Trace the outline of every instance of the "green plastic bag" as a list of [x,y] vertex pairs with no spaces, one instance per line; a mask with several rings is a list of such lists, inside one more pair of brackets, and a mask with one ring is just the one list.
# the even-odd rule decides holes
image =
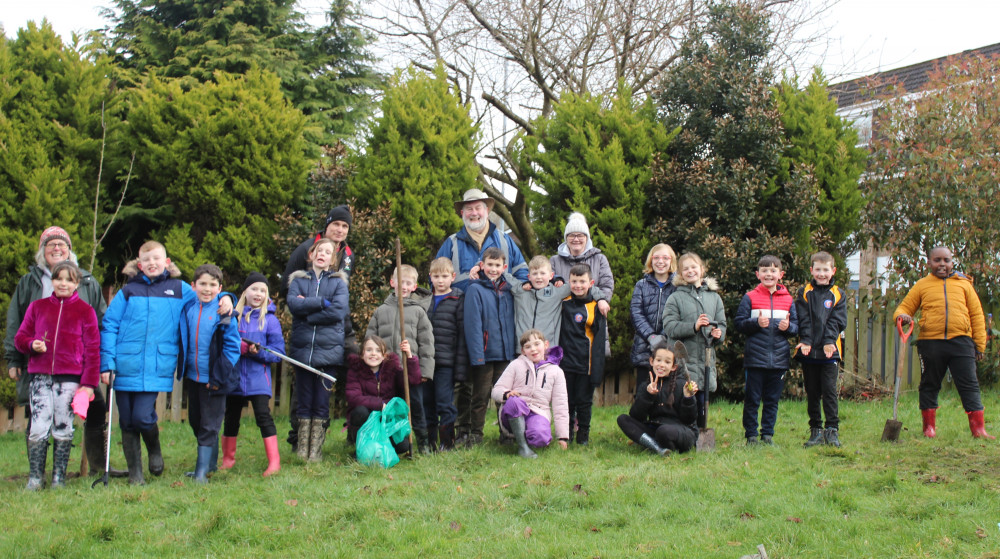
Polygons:
[[389,401],[383,410],[372,412],[369,417],[360,429],[357,436],[356,455],[359,462],[365,465],[378,465],[389,469],[400,461],[392,443],[397,444],[409,435],[410,429],[408,418],[408,409],[404,401],[397,397]]

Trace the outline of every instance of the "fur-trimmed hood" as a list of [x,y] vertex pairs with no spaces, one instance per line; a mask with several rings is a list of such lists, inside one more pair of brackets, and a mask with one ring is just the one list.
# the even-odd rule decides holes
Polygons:
[[[140,272],[138,265],[138,259],[133,259],[126,263],[122,270],[122,274],[131,279],[136,277]],[[169,273],[171,278],[181,278],[181,272],[175,263],[171,262],[166,269]]]
[[[704,277],[702,283],[704,287],[710,291],[718,291],[718,283],[716,279],[712,277]],[[682,286],[691,285],[690,283],[683,279],[682,275],[679,272],[674,274],[674,277],[672,281],[673,285],[678,287]]]
[[[289,276],[288,281],[290,282],[296,279],[309,277],[312,270],[299,270],[294,272]],[[327,277],[334,277],[339,278],[346,283],[349,283],[349,276],[342,271],[336,271],[338,272],[329,273]]]

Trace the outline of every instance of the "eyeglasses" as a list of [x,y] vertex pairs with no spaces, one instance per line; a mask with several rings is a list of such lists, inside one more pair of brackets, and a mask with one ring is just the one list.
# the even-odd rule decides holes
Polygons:
[[587,235],[586,235],[582,233],[572,233],[566,236],[567,239],[578,240],[583,240],[587,238]]
[[69,245],[63,241],[53,240],[46,243],[45,246],[47,248],[53,248],[68,249]]

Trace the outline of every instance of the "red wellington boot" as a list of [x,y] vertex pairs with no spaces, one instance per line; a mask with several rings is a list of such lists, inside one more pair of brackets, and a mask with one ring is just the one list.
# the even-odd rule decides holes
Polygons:
[[936,408],[932,408],[930,409],[922,409],[921,412],[923,420],[923,432],[925,437],[932,438],[936,436]]
[[984,411],[982,410],[977,411],[967,412],[971,434],[975,438],[984,438],[992,440],[996,438],[996,437],[989,434],[985,431],[984,420]]
[[235,463],[235,455],[237,443],[237,437],[231,437],[223,436],[221,439],[223,454],[221,469],[228,469],[233,467]]

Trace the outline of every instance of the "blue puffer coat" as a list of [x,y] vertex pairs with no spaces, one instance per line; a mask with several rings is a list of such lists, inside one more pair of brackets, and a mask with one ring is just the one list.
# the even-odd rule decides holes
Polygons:
[[347,276],[341,272],[323,271],[318,278],[313,270],[294,272],[290,278],[287,303],[293,317],[292,333],[289,340],[291,357],[308,365],[318,368],[344,365],[345,321],[348,317],[349,307]]
[[630,306],[632,322],[636,332],[633,343],[631,354],[631,363],[637,367],[649,367],[649,360],[651,351],[648,339],[653,335],[663,335],[663,328],[662,317],[665,304],[670,295],[675,291],[676,287],[672,282],[674,276],[672,272],[664,285],[660,286],[654,274],[650,273],[641,278],[635,285]]
[[181,349],[180,319],[183,308],[197,299],[191,286],[179,278],[181,272],[173,263],[159,276],[151,279],[138,270],[135,260],[125,266],[123,273],[131,278],[114,297],[103,318],[101,340],[101,371],[116,371],[113,389],[124,392],[172,392],[175,374]]
[[[239,386],[232,394],[242,396],[273,395],[271,371],[270,365],[282,361],[279,357],[262,349],[255,355],[243,354],[236,366],[241,376]],[[264,326],[259,323],[261,310],[245,306],[238,327],[241,338],[280,353],[285,354],[285,346],[280,322],[275,315],[276,307],[273,302],[268,302]]]
[[502,277],[495,283],[484,277],[477,280],[470,280],[465,294],[464,317],[464,328],[470,366],[479,366],[488,362],[511,361],[516,357],[516,348],[514,312],[514,304],[509,284]]

